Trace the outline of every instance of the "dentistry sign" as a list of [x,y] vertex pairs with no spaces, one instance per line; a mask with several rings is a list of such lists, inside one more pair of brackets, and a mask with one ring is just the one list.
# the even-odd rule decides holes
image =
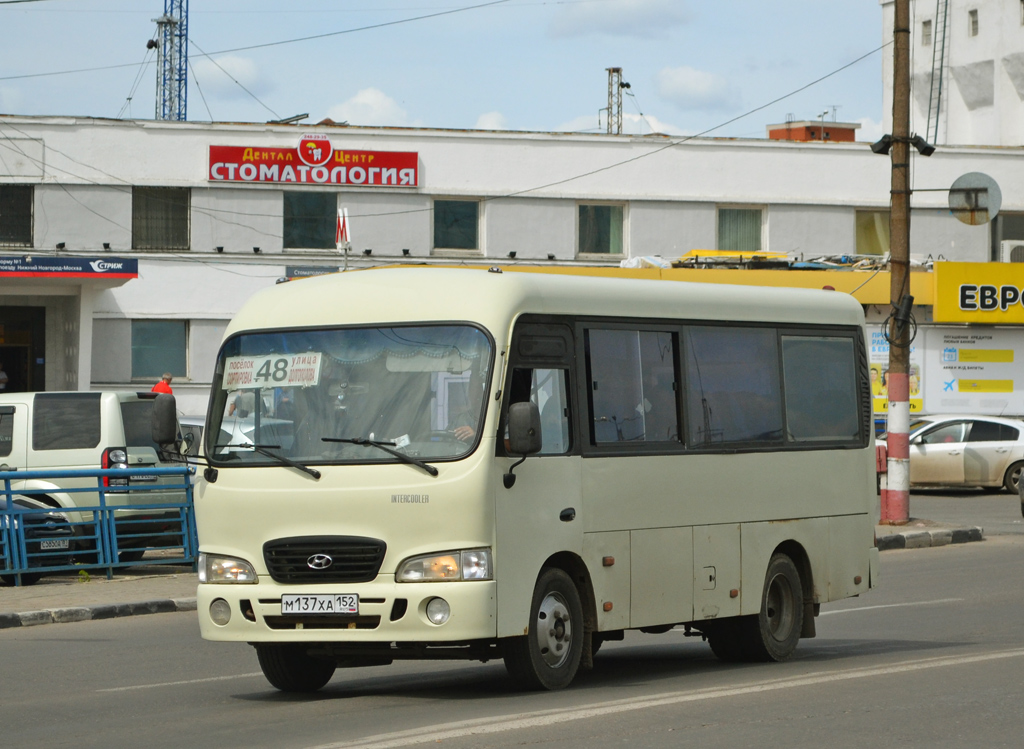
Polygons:
[[208,181],[215,182],[326,185],[348,185],[364,187],[419,187],[418,152],[348,150],[334,150],[327,135],[307,134],[301,137],[295,147],[271,148],[243,146],[209,146]]

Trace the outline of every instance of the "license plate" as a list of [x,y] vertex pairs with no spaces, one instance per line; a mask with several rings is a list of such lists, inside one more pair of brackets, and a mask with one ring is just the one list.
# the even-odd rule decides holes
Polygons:
[[284,594],[281,600],[281,608],[282,614],[359,614],[359,597],[355,594],[312,594],[308,595],[294,594]]
[[52,539],[50,540],[44,540],[40,541],[40,550],[67,550],[69,547],[69,539]]

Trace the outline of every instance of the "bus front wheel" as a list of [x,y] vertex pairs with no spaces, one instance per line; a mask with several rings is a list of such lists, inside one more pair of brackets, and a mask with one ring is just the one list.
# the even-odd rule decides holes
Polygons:
[[584,630],[582,608],[578,592],[571,578],[561,569],[548,569],[538,579],[533,596],[529,621],[529,630],[526,636],[511,638],[506,645],[504,659],[508,672],[522,688],[551,690],[564,688],[570,684],[577,671],[581,660]]
[[273,687],[285,692],[314,692],[326,685],[335,672],[336,666],[334,662],[310,657],[302,646],[275,644],[257,644],[256,648],[259,664],[266,678]]

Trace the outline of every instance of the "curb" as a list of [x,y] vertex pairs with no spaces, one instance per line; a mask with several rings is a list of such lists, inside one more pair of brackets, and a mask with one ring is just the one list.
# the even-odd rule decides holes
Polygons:
[[923,548],[965,543],[983,540],[983,530],[980,526],[964,529],[948,529],[932,531],[910,531],[883,536],[876,538],[876,545],[879,551]]
[[182,598],[180,599],[164,599],[122,604],[107,604],[77,607],[57,608],[19,613],[0,613],[0,629],[16,627],[25,627],[46,624],[108,619],[147,614],[180,612],[197,610],[196,598]]

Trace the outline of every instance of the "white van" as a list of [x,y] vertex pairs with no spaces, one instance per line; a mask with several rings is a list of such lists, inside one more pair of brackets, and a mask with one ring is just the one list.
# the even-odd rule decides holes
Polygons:
[[[152,413],[157,394],[149,392],[31,392],[0,394],[0,471],[83,470],[114,468],[167,468],[181,465],[181,461],[172,461],[152,439]],[[147,518],[146,505],[184,501],[185,490],[152,488],[162,485],[182,485],[180,477],[142,474],[131,478],[104,478],[106,505],[132,508],[132,534],[170,532],[180,525],[176,515],[161,509]],[[98,486],[96,477],[12,481],[11,488],[51,506],[66,509],[95,506],[99,503],[98,492],[69,492],[68,489]],[[127,546],[137,545],[148,539],[134,539]],[[74,514],[73,520],[87,519]],[[152,518],[152,525],[141,523]]]

